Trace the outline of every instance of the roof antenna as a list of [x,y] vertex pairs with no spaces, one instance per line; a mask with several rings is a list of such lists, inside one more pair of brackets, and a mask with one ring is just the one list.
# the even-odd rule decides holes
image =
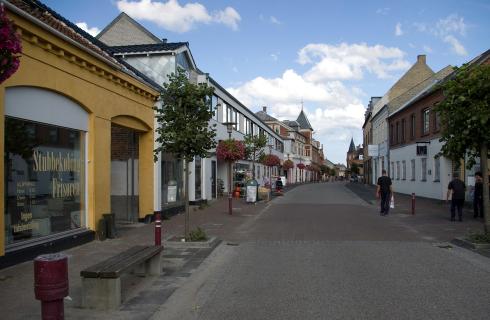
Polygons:
[[303,98],[301,98],[301,111],[303,111]]

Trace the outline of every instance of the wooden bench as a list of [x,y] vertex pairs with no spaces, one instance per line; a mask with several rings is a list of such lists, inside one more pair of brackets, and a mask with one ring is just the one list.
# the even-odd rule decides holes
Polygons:
[[119,254],[97,264],[81,271],[80,274],[82,278],[82,308],[109,309],[115,309],[119,307],[121,303],[121,285],[120,276],[124,273],[133,271],[139,275],[161,275],[161,269],[160,254],[163,249],[161,246],[147,246],[137,245]]

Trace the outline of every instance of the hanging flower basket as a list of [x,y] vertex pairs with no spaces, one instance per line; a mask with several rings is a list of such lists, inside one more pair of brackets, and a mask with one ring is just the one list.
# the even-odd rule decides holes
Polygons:
[[301,169],[305,169],[305,165],[302,163],[300,163],[296,165],[298,169],[303,170]]
[[265,155],[262,161],[262,163],[266,166],[272,167],[275,166],[279,166],[280,164],[280,160],[278,156],[269,154],[270,155]]
[[222,140],[218,143],[216,151],[217,157],[220,160],[231,161],[235,161],[240,160],[245,158],[245,146],[243,142],[232,139],[230,140]]
[[4,8],[2,3],[0,6],[0,83],[2,83],[6,80],[17,71],[20,62],[21,46],[21,42],[19,36],[15,32],[14,26],[11,20],[7,16]]
[[286,170],[292,169],[294,166],[294,165],[293,161],[292,161],[288,159],[289,160],[285,160],[283,164],[283,169]]

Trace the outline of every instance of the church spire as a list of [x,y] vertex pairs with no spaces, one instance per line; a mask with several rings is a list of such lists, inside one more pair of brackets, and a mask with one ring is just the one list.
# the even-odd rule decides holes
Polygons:
[[352,136],[349,148],[349,151],[348,152],[350,153],[355,151],[356,150],[355,145],[353,139],[353,138]]

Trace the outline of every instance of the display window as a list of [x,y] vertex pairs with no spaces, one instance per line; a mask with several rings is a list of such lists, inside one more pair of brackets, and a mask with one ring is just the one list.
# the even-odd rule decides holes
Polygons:
[[58,233],[86,227],[85,216],[86,209],[85,200],[85,132],[78,130],[45,124],[12,117],[5,117],[5,223],[5,231],[7,245],[52,235]]

